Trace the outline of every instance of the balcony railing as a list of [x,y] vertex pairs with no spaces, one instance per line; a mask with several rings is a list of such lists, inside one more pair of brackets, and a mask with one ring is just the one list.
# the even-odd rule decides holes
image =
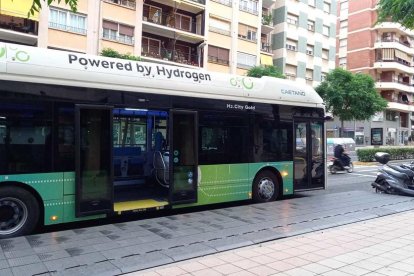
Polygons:
[[256,15],[258,15],[259,11],[258,13],[257,5],[255,8],[249,7],[242,5],[240,5],[239,8],[239,10],[243,11]]
[[206,0],[189,0],[189,1],[201,4],[205,5],[206,4]]
[[103,33],[102,37],[106,39],[122,43],[132,45],[134,44],[134,37],[126,36],[122,36],[112,35],[107,33]]
[[37,23],[29,24],[16,23],[14,22],[8,21],[10,22],[1,21],[0,24],[0,28],[2,29],[11,30],[17,32],[25,33],[28,34],[37,35],[38,33],[37,29],[36,27]]
[[219,3],[227,6],[231,6],[232,4],[232,0],[211,0],[211,1]]
[[412,67],[411,63],[410,63],[407,61],[401,59],[395,58],[391,60],[389,60],[377,59],[376,62],[396,62],[408,67]]
[[411,47],[410,43],[407,41],[401,41],[397,39],[389,38],[382,38],[376,41],[379,42],[396,42],[407,47]]
[[126,0],[104,0],[105,2],[109,2],[114,4],[118,4],[118,5],[134,9],[136,8],[136,1]]
[[[154,58],[167,61],[190,65],[194,66],[198,66],[199,58],[198,54],[193,54],[185,53],[179,49],[165,48],[150,46],[147,44],[142,44],[142,51],[141,55],[144,57]],[[200,56],[200,62],[202,65],[202,56]]]
[[378,79],[377,82],[388,82],[397,83],[408,86],[414,86],[414,84],[411,84],[408,82],[401,81],[397,79],[386,80],[384,79]]
[[271,52],[270,45],[271,44],[267,43],[261,42],[261,51],[270,53]]
[[[193,19],[181,14],[175,13],[177,14],[171,13],[163,13],[159,12],[151,13],[149,12],[148,7],[144,6],[143,17],[143,21],[149,22],[168,27],[188,32],[192,33],[197,34],[196,22]],[[179,19],[176,17],[182,17]]]
[[72,32],[85,35],[87,32],[87,30],[83,28],[80,28],[67,25],[60,24],[53,22],[49,22],[49,27],[55,29]]
[[229,36],[231,35],[231,32],[228,30],[226,30],[215,27],[210,26],[209,29],[212,33],[213,32]]

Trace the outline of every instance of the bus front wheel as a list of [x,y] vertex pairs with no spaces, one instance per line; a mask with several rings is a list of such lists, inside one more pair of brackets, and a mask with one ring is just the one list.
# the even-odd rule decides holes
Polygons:
[[275,200],[279,195],[279,184],[277,178],[275,174],[269,171],[262,171],[257,174],[254,180],[253,187],[253,200],[256,202],[267,202]]
[[38,223],[39,215],[39,205],[35,197],[28,191],[19,187],[14,187],[8,186],[6,187],[0,187],[0,239],[14,237],[28,234],[32,232]]

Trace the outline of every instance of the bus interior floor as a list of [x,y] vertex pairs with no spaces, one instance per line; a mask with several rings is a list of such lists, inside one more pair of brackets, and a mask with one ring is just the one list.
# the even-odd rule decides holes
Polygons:
[[155,186],[133,185],[123,185],[119,186],[114,186],[114,201],[117,202],[138,201],[141,200],[152,199],[158,201],[165,201],[168,196],[168,190],[164,187],[153,185]]

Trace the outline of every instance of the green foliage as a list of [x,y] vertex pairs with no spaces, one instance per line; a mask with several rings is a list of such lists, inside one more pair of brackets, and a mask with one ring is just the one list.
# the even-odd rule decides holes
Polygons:
[[375,161],[375,156],[374,158],[375,153],[380,152],[385,152],[390,154],[390,160],[397,160],[410,159],[414,158],[414,147],[411,147],[406,146],[402,147],[387,147],[369,148],[357,149],[356,152],[357,153],[358,161],[365,162],[370,162]]
[[263,76],[267,76],[284,79],[285,77],[278,69],[278,68],[272,65],[268,65],[264,66],[260,65],[262,66],[255,66],[249,69],[247,73],[247,76],[251,77],[255,77],[259,78]]
[[262,23],[265,25],[270,25],[270,24],[272,21],[272,15],[270,14],[266,15],[262,15]]
[[[78,0],[33,0],[33,2],[31,8],[28,13],[28,16],[33,15],[34,15],[35,12],[39,12],[42,7],[42,2],[46,2],[46,3],[48,6],[52,4],[54,2],[60,3],[63,2],[67,5],[69,5],[71,10],[76,13],[77,9]],[[28,1],[26,0],[14,0],[17,1]]]
[[384,110],[387,106],[387,101],[382,98],[377,92],[374,85],[374,81],[371,76],[364,74],[354,74],[341,68],[337,68],[330,72],[325,79],[316,89],[317,93],[321,96],[325,103],[328,111],[332,112],[334,117],[339,117],[340,121],[357,120],[368,120],[376,113]]
[[380,23],[386,21],[390,21],[399,23],[403,26],[410,29],[414,29],[414,0],[380,0],[378,4],[378,22]]
[[117,51],[110,48],[105,48],[100,52],[101,56],[116,58],[125,59],[129,60],[140,61],[141,59],[140,57],[129,54],[122,54]]

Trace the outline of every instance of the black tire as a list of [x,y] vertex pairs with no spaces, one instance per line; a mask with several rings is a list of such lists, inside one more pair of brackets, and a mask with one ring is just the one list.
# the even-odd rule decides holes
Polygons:
[[30,234],[37,225],[39,218],[39,203],[33,195],[25,189],[18,187],[6,186],[8,187],[0,187],[0,239],[20,236]]
[[337,172],[337,171],[336,167],[332,165],[332,166],[329,167],[329,170],[331,174],[336,174]]
[[261,203],[276,200],[279,196],[280,192],[280,188],[278,180],[275,174],[269,171],[264,170],[258,173],[255,178],[253,182],[253,201]]

